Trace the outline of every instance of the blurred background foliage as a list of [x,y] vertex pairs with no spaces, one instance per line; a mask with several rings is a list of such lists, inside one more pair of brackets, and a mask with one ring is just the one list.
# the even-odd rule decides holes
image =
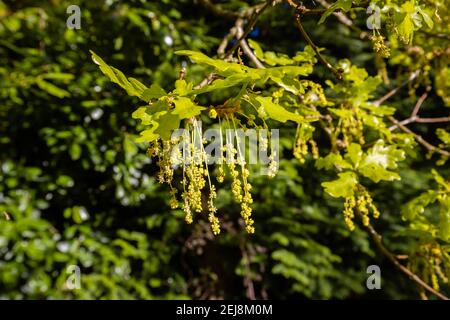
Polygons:
[[[367,298],[417,298],[417,287],[388,263],[374,248],[368,235],[362,230],[348,231],[341,216],[342,202],[324,195],[320,182],[330,180],[331,174],[314,171],[311,160],[301,165],[291,154],[293,131],[283,130],[281,144],[283,155],[279,175],[268,183],[265,176],[252,177],[256,234],[248,236],[239,221],[239,207],[233,203],[228,187],[220,188],[217,205],[222,213],[224,231],[219,237],[213,237],[206,217],[190,227],[185,224],[182,212],[169,209],[169,189],[155,182],[156,165],[145,155],[145,146],[134,144],[136,121],[130,117],[138,101],[126,95],[102,75],[90,58],[89,49],[93,50],[123,72],[147,84],[155,82],[166,88],[177,78],[184,60],[173,51],[187,49],[214,54],[223,37],[233,25],[232,21],[214,15],[197,1],[183,0],[140,1],[32,0],[11,1],[1,0],[0,5],[0,299],[80,299],[271,298],[275,299],[312,298],[360,299]],[[399,207],[431,186],[432,177],[429,168],[435,163],[416,152],[401,168],[402,182],[382,183],[373,189],[374,198],[383,214],[377,226],[393,252],[408,252],[416,245],[415,240],[404,236],[405,224],[401,218]],[[372,74],[377,73],[370,42],[364,42],[332,18],[317,27],[317,19],[308,17],[304,22],[305,26],[333,60],[348,58]],[[293,12],[288,6],[280,5],[263,15],[249,36],[267,49],[292,54],[306,46],[293,25]],[[379,264],[382,271],[382,290],[366,290],[367,266]],[[82,9],[81,30],[71,30],[66,27],[67,7],[75,3]],[[78,265],[81,270],[81,290],[69,290],[65,284],[68,265]],[[400,96],[392,102],[407,115],[413,100]],[[440,102],[439,97],[433,96],[425,105],[430,114]],[[318,65],[314,81],[321,81],[327,77],[327,70]],[[237,9],[248,4],[242,1],[227,1],[228,7]],[[418,126],[422,134],[436,140],[433,130]],[[190,77],[202,79],[193,65],[188,70]]]

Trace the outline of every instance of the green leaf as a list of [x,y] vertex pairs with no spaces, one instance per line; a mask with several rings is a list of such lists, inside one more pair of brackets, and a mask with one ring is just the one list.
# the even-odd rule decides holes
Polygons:
[[113,82],[117,84],[127,91],[127,95],[134,96],[140,97],[147,88],[147,87],[134,78],[127,79],[125,75],[119,70],[107,64],[97,55],[91,50],[90,51],[93,61],[98,65],[103,74],[104,74]]
[[338,153],[330,153],[325,157],[319,158],[316,162],[315,166],[319,169],[323,169],[324,168],[328,170],[329,170],[335,167],[339,169],[351,169],[352,165],[348,162],[342,158],[342,156]]
[[346,157],[349,158],[354,166],[355,167],[357,167],[363,154],[362,150],[361,145],[355,143],[351,143],[348,147]]
[[433,28],[434,24],[433,20],[431,18],[423,9],[419,7],[418,10],[418,11],[421,15],[424,21],[430,29]]
[[430,204],[436,201],[437,195],[437,191],[429,190],[412,200],[407,203],[401,208],[401,212],[403,219],[411,221],[417,218],[416,217],[424,212],[424,208]]
[[329,16],[335,11],[341,9],[346,12],[351,9],[352,5],[352,0],[338,0],[329,7],[321,17],[321,18],[318,23],[318,24],[322,24],[327,18]]
[[142,92],[141,99],[146,102],[150,102],[153,99],[157,99],[161,97],[166,96],[167,94],[164,89],[163,89],[157,84],[155,83],[150,86],[151,87],[146,89]]
[[39,76],[44,79],[56,80],[65,81],[69,81],[74,79],[74,75],[73,74],[65,73],[59,73],[53,72],[49,73],[45,73]]
[[76,160],[77,160],[81,157],[82,149],[80,145],[76,143],[73,143],[70,148],[69,151],[71,159],[75,161]]
[[173,93],[181,96],[184,96],[188,94],[192,91],[192,83],[189,83],[189,84],[184,80],[176,80],[175,85],[175,91],[174,89]]
[[264,53],[262,49],[259,44],[255,41],[251,39],[248,39],[247,41],[251,48],[252,48],[255,55],[258,59],[263,60],[264,58]]
[[159,135],[155,133],[155,129],[156,130],[158,125],[156,124],[154,124],[153,128],[148,129],[141,132],[139,137],[135,140],[137,144],[138,143],[142,143],[146,142],[148,143],[157,140],[159,137]]
[[59,98],[69,97],[70,93],[69,92],[58,87],[49,82],[46,81],[39,77],[36,79],[36,83],[39,88],[45,91],[51,95],[55,96]]
[[194,61],[200,64],[208,65],[214,67],[218,72],[220,74],[225,76],[230,75],[237,73],[244,73],[246,69],[250,69],[249,68],[236,63],[232,63],[224,61],[220,59],[213,59],[200,52],[193,51],[187,50],[180,50],[175,52],[174,54],[187,56]]
[[139,107],[137,110],[132,113],[132,118],[141,120],[143,125],[148,125],[152,123],[152,116],[150,115],[146,112],[148,108],[149,107]]
[[58,177],[56,183],[61,186],[64,187],[72,187],[74,185],[74,181],[73,180],[70,176],[65,175],[61,175],[59,176]]
[[414,20],[416,16],[416,11],[415,0],[411,0],[406,2],[402,4],[400,12],[394,12],[394,20],[397,25],[396,29],[402,41],[406,43],[412,42],[413,35],[415,28]]
[[269,51],[265,52],[263,61],[272,66],[279,65],[283,66],[292,64],[295,62],[287,56],[288,55],[280,54],[276,54],[275,52]]
[[440,219],[439,230],[440,236],[443,240],[448,241],[450,240],[450,197],[446,195],[441,197],[439,200],[440,206],[441,204],[440,211]]
[[184,97],[177,97],[174,101],[175,107],[172,113],[175,115],[178,115],[180,119],[185,119],[193,117],[198,115],[206,108],[196,105],[191,99]]
[[274,120],[284,123],[289,120],[294,121],[298,123],[302,123],[304,119],[299,115],[288,111],[280,105],[273,102],[272,97],[266,97],[256,96],[252,97],[252,98],[257,106],[256,107],[261,114],[267,114],[267,116]]
[[217,90],[225,89],[230,87],[239,86],[251,80],[251,77],[249,77],[243,74],[235,74],[230,76],[229,76],[224,79],[219,79],[215,80],[212,84],[206,86],[200,89],[197,89],[190,92],[190,94],[195,95],[201,94]]
[[383,140],[378,140],[376,143],[363,158],[359,164],[358,171],[364,176],[377,183],[382,180],[391,181],[400,179],[400,176],[395,172],[390,171],[387,169],[397,169],[397,162],[405,159],[405,155],[404,151],[396,148],[396,146],[384,146]]
[[436,134],[441,141],[446,145],[450,145],[450,133],[445,130],[446,129],[440,128],[436,130]]
[[136,91],[142,94],[146,89],[147,91],[147,87],[138,80],[134,78],[130,77],[131,78],[128,78],[129,83],[133,86]]
[[333,181],[327,182],[323,182],[321,185],[324,187],[326,192],[333,197],[337,198],[342,197],[346,198],[354,194],[354,188],[358,182],[356,174],[353,172],[347,171],[349,172],[338,173],[339,179]]
[[171,139],[172,134],[174,130],[179,128],[180,122],[180,118],[179,116],[172,113],[168,113],[161,115],[158,119],[158,126],[155,130],[154,133],[160,135],[162,139],[166,141]]

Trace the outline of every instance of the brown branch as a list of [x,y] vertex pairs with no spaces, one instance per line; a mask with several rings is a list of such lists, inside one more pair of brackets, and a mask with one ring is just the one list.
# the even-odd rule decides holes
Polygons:
[[417,117],[416,122],[421,123],[437,123],[446,122],[450,122],[450,117],[438,117],[436,118],[418,118]]
[[431,144],[424,139],[419,135],[415,133],[411,130],[399,122],[398,120],[391,116],[388,116],[388,119],[396,125],[394,129],[398,127],[399,128],[406,133],[413,135],[416,141],[424,147],[429,151],[438,153],[446,157],[450,157],[450,152],[441,149]]
[[429,92],[430,92],[432,87],[431,86],[427,86],[426,91],[418,100],[410,116],[406,119],[398,122],[398,124],[394,125],[389,128],[391,131],[395,129],[400,125],[404,126],[409,124],[412,123],[433,123],[450,122],[450,117],[423,118],[418,116],[421,107],[428,96]]
[[311,39],[303,27],[301,21],[301,17],[299,12],[297,15],[296,13],[296,20],[297,26],[300,32],[306,41],[312,48],[316,54],[320,62],[330,70],[338,80],[342,80],[343,79],[342,70],[339,70],[334,67],[323,57],[318,48]]
[[225,54],[224,59],[225,59],[231,56],[240,45],[241,47],[241,42],[246,38],[253,28],[261,14],[262,14],[272,1],[266,1],[262,6],[260,5],[253,7],[252,14],[252,16],[244,31],[240,37],[239,36],[236,42],[229,51]]
[[[368,39],[369,37],[369,33],[358,28],[348,16],[341,11],[336,11],[332,13],[339,21],[340,22],[352,30],[358,33],[359,33],[360,39]],[[325,0],[315,0],[317,1],[324,7],[327,9],[332,5]]]
[[208,85],[214,81],[215,80],[219,78],[219,76],[215,73],[211,73],[207,75],[199,84],[194,87],[195,90],[200,89]]
[[[247,16],[251,16],[250,22],[247,26],[245,31],[239,36],[236,35],[239,31],[235,25],[223,39],[217,50],[219,58],[226,60],[232,55],[238,46],[242,46],[244,51],[255,64],[258,68],[265,68],[256,57],[251,49],[248,45],[245,39],[254,26],[257,20],[264,10],[268,7],[270,3],[275,2],[272,0],[268,0],[264,2],[248,8],[244,11],[246,13],[235,16],[237,25],[240,20],[243,24],[243,17]],[[214,73],[210,73],[197,85],[193,89],[200,89],[208,85],[220,76]],[[208,0],[199,0],[208,8],[215,11],[218,14],[227,11],[219,8]],[[225,49],[230,39],[236,36],[237,38],[236,44],[225,54]]]
[[422,105],[428,96],[429,92],[430,92],[432,87],[431,86],[427,86],[426,91],[418,100],[411,114],[410,118],[416,118],[417,115]]
[[236,36],[236,28],[234,25],[230,30],[224,37],[221,42],[217,50],[217,53],[219,58],[223,58],[225,56],[225,52],[226,48],[227,47],[230,40]]
[[265,69],[265,67],[259,60],[256,56],[253,51],[249,46],[247,42],[243,37],[244,33],[243,27],[242,27],[244,22],[243,19],[237,19],[236,24],[236,35],[237,39],[241,39],[241,47],[244,52],[250,60],[254,63],[257,68],[261,69]]
[[417,275],[398,261],[394,254],[389,251],[384,245],[382,241],[382,236],[379,234],[377,232],[371,224],[369,223],[366,227],[376,245],[382,254],[386,256],[396,267],[422,288],[426,290],[439,298],[443,300],[449,300],[449,298],[443,294],[437,291],[429,285]]
[[416,70],[401,84],[397,87],[390,91],[379,99],[373,102],[373,103],[375,106],[379,106],[380,105],[393,96],[403,87],[418,77],[421,71],[420,70]]

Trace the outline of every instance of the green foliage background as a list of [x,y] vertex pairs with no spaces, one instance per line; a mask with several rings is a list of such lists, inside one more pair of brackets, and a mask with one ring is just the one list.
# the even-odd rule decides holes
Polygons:
[[[239,218],[239,207],[233,203],[228,187],[219,189],[218,206],[222,213],[224,232],[218,237],[213,236],[206,218],[190,226],[185,224],[182,211],[169,208],[169,190],[155,181],[157,166],[145,154],[145,145],[135,143],[137,122],[131,117],[138,100],[126,95],[99,72],[89,53],[90,48],[117,68],[147,84],[155,83],[170,89],[186,58],[173,54],[177,50],[188,49],[213,54],[233,22],[215,15],[195,1],[184,0],[140,1],[27,1],[4,1],[0,2],[0,299],[91,299],[268,298],[280,299],[315,298],[359,299],[368,298],[418,298],[418,288],[376,251],[367,233],[359,228],[350,233],[342,219],[342,202],[325,194],[320,183],[334,179],[334,174],[315,170],[312,161],[302,164],[291,155],[292,141],[295,130],[281,129],[283,155],[279,174],[270,182],[263,176],[252,177],[256,234],[245,234]],[[407,223],[401,220],[400,207],[429,188],[435,188],[430,170],[437,159],[428,159],[416,147],[400,166],[401,182],[381,183],[371,190],[382,215],[376,226],[387,246],[394,252],[411,252],[417,244],[415,237],[407,237]],[[316,18],[305,18],[305,27],[326,51],[332,61],[347,58],[373,75],[377,73],[371,43],[360,39],[332,17],[318,27]],[[267,49],[292,55],[304,48],[305,43],[294,26],[292,9],[280,4],[262,16],[250,37],[260,43]],[[382,271],[382,290],[366,290],[367,266],[379,264]],[[79,5],[82,11],[81,30],[66,29],[66,8],[73,3]],[[82,273],[80,290],[68,290],[65,286],[68,265],[79,265]],[[406,118],[417,97],[410,97],[406,90],[392,99],[392,103]],[[428,114],[442,114],[443,99],[434,93],[424,105]],[[439,145],[434,126],[416,125],[417,130],[425,137]],[[314,81],[323,82],[330,74],[319,65],[312,76]],[[203,74],[194,64],[188,68],[189,75],[200,80]],[[225,4],[236,9],[246,5],[243,1],[233,0]],[[395,84],[378,88],[380,96]],[[449,173],[448,167],[442,167],[442,174]],[[221,100],[220,92],[214,99]]]

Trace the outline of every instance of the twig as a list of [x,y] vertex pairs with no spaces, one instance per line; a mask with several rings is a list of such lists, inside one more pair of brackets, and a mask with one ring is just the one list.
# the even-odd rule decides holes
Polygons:
[[[359,34],[360,35],[360,39],[365,39],[369,38],[369,33],[365,31],[362,30],[356,26],[355,25],[352,20],[345,15],[342,11],[337,11],[333,12],[333,14],[339,21],[340,22]],[[317,0],[321,5],[327,9],[332,5],[327,2],[328,1],[322,0]]]
[[207,75],[199,84],[194,87],[195,90],[200,89],[208,85],[214,81],[214,80],[219,78],[219,76],[215,73],[211,73]]
[[428,96],[429,92],[430,92],[432,87],[431,86],[427,86],[426,91],[418,100],[411,114],[410,118],[416,118],[417,115],[422,105]]
[[423,280],[417,275],[398,261],[394,254],[393,254],[386,248],[382,242],[382,238],[380,234],[379,235],[373,226],[369,223],[366,227],[375,243],[383,255],[384,255],[400,270],[404,273],[412,280],[418,284],[418,285],[439,298],[443,300],[449,300],[449,298],[443,294],[437,291],[430,286]]
[[446,157],[450,157],[450,152],[441,149],[431,144],[424,139],[419,135],[415,133],[411,130],[399,122],[398,120],[391,116],[388,116],[388,119],[392,122],[399,128],[403,131],[409,134],[413,135],[416,141],[426,148],[428,150],[431,152],[435,152],[440,154]]
[[420,70],[416,70],[400,85],[389,92],[379,99],[373,102],[373,105],[378,106],[380,105],[390,98],[396,94],[399,90],[410,82],[417,78],[421,71]]
[[435,118],[417,118],[415,121],[419,123],[437,123],[446,122],[450,122],[450,117],[439,117]]
[[243,24],[243,19],[237,19],[236,22],[236,37],[241,40],[241,47],[244,52],[249,58],[256,66],[257,68],[261,69],[265,69],[265,67],[259,60],[256,56],[253,51],[249,46],[244,37],[243,39],[244,31],[242,26]]
[[296,18],[297,26],[300,32],[309,45],[310,45],[315,52],[320,62],[328,68],[334,75],[338,80],[342,80],[343,79],[342,70],[339,70],[334,67],[323,57],[318,48],[311,39],[303,27],[301,21],[300,13],[298,13],[297,15],[296,13]]
[[226,48],[227,47],[230,40],[236,36],[236,28],[234,25],[230,30],[224,37],[219,46],[217,50],[217,53],[219,58],[223,58],[225,56],[225,52]]
[[[252,29],[261,13],[267,8],[272,1],[268,0],[264,2],[256,5],[245,10],[245,14],[242,16],[252,15],[252,17],[244,32],[239,36],[236,35],[239,31],[236,26],[230,29],[230,31],[223,39],[217,51],[220,58],[227,60],[233,54],[237,47],[241,45],[244,51],[255,64],[259,68],[265,68],[259,61],[254,54],[246,42],[245,39]],[[210,73],[197,85],[193,89],[200,89],[208,85],[218,78],[218,75],[214,73]],[[225,53],[225,49],[229,40],[234,36],[238,37],[234,46],[230,50]],[[217,6],[212,4],[209,0],[200,0],[203,4],[210,6]],[[241,15],[239,15],[236,22],[239,26],[239,21],[243,21]],[[217,14],[217,9],[215,9]],[[258,61],[259,63],[255,62]]]
[[228,50],[224,57],[225,59],[231,56],[235,51],[241,44],[242,40],[246,38],[253,28],[261,14],[262,14],[272,1],[266,1],[263,6],[259,6],[257,7],[255,6],[252,12],[252,16],[245,30],[240,37],[239,36],[236,42],[232,47],[232,48]]

